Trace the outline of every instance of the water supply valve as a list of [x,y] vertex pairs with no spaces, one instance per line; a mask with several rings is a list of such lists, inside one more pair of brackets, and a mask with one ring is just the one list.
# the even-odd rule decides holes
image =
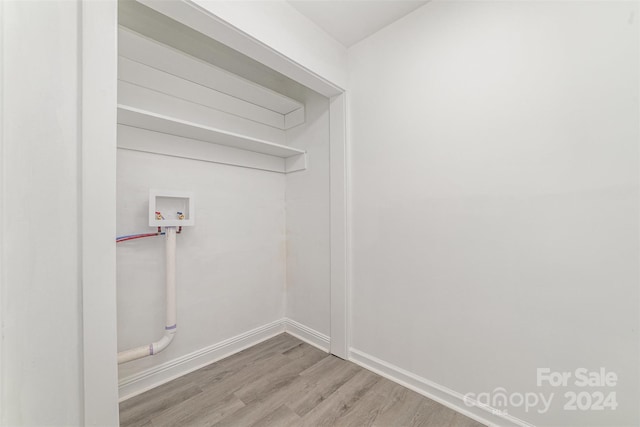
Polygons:
[[173,227],[190,226],[194,225],[195,219],[194,196],[192,192],[188,191],[151,189],[149,193],[149,226],[156,227]]

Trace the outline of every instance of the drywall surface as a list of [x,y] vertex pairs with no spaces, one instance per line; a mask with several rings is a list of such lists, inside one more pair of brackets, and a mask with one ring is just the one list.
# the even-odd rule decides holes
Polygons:
[[279,0],[265,2],[243,1],[226,1],[194,0],[197,5],[264,43],[292,60],[326,79],[336,85],[342,87],[346,86],[346,49],[338,42],[331,37],[310,20],[285,1]]
[[[336,95],[346,84],[346,49],[311,21],[284,0],[277,0],[265,2],[245,1],[226,1],[196,0],[188,2],[156,2],[152,0],[138,0],[143,4],[225,44],[234,49],[251,57],[267,66],[328,96]],[[313,75],[308,74],[305,70],[309,70]]]
[[297,97],[305,101],[306,119],[304,124],[287,131],[287,145],[308,151],[308,168],[303,171],[286,174],[287,273],[286,316],[324,335],[330,335],[330,223],[329,128],[328,99],[307,89]]
[[115,201],[116,197],[117,87],[117,35],[116,31],[118,2],[106,2],[84,1],[81,6],[82,16],[82,42],[80,48],[82,59],[81,131],[82,143],[80,149],[82,156],[81,230],[82,238],[82,327],[84,416],[83,425],[87,427],[118,425],[117,328],[116,287]]
[[[284,317],[285,267],[285,179],[283,174],[118,149],[117,226],[119,235],[151,231],[147,218],[148,194],[150,188],[194,191],[196,220],[194,227],[185,227],[177,239],[177,281],[178,331],[172,344],[158,355],[120,365],[120,378],[126,377],[280,319]],[[120,243],[117,249],[118,351],[155,341],[162,335],[164,327],[164,239],[155,237]],[[120,126],[118,138],[135,138],[146,131]],[[155,137],[174,138],[156,133]]]
[[27,426],[60,425],[83,425],[81,316],[79,252],[79,218],[78,25],[78,5],[74,2],[1,2],[2,57],[2,153],[0,157],[2,173],[2,297],[2,373],[1,424]]
[[[461,394],[474,393],[537,393],[555,397],[547,411],[541,405],[526,410],[523,405],[488,402],[500,410],[539,426],[587,426],[638,425],[638,229],[638,53],[638,5],[634,2],[431,2],[349,50],[353,225],[352,347]],[[597,399],[593,392],[616,393],[617,410],[564,410],[568,392],[588,392],[582,403]],[[616,373],[616,386],[575,387],[578,368]],[[550,387],[547,381],[537,386],[538,368],[570,373],[567,386]]]

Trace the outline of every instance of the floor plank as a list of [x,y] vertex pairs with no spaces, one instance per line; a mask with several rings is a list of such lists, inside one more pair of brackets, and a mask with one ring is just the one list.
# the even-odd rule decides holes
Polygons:
[[223,426],[275,426],[279,427],[316,426],[359,427],[364,426],[392,427],[401,426],[482,427],[482,424],[352,363],[328,354],[287,334],[280,335],[130,399],[120,404],[120,419],[122,427]]
[[212,425],[237,411],[246,405],[233,394],[217,399],[211,399],[205,392],[198,395],[156,415],[151,418],[151,422],[154,427],[189,426],[190,425]]
[[335,425],[337,419],[341,417],[351,409],[371,387],[381,380],[381,377],[369,371],[363,369],[357,372],[350,380],[346,382],[326,399],[320,403],[307,414],[303,417],[301,425],[306,426],[331,426]]

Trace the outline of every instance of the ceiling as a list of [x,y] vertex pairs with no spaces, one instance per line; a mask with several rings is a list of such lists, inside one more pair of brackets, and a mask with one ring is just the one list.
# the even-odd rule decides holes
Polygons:
[[426,3],[428,1],[386,0],[289,0],[288,3],[316,24],[331,36],[347,48],[411,12]]

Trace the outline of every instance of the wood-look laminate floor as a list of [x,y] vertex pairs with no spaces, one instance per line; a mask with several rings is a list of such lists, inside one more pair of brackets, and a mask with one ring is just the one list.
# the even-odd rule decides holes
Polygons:
[[352,363],[327,354],[287,334],[281,334],[271,339],[130,399],[120,403],[120,426],[164,427],[169,426],[421,426],[446,427],[479,427],[483,425],[433,401]]

